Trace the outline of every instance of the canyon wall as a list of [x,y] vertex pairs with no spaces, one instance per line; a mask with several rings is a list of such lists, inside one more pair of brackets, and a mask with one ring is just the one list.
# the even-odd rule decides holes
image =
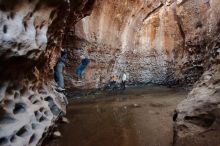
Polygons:
[[[79,56],[83,54],[88,55],[91,60],[91,63],[86,72],[84,88],[99,88],[104,86],[109,80],[111,76],[115,74],[121,76],[122,72],[125,71],[129,78],[130,84],[141,83],[172,84],[175,82],[173,68],[175,67],[173,62],[174,56],[172,52],[175,48],[182,49],[182,38],[176,21],[174,21],[173,6],[168,2],[157,0],[142,1],[140,0],[132,1],[122,0],[124,1],[97,0],[91,16],[85,18],[81,21],[77,23],[75,27],[69,35],[67,42],[72,54],[76,56],[70,60],[71,68],[77,67],[80,61]],[[70,75],[75,74],[74,70],[67,70]],[[174,34],[175,36],[178,41],[173,39]],[[73,80],[71,86],[75,85]]]
[[[0,5],[0,13],[1,17],[0,26],[0,117],[0,145],[34,145],[38,144],[59,116],[65,114],[66,103],[64,95],[55,90],[56,86],[53,80],[53,68],[60,54],[60,48],[65,47],[70,50],[67,71],[65,75],[67,86],[87,89],[103,87],[113,74],[121,75],[124,70],[128,75],[130,84],[143,83],[151,83],[169,85],[191,86],[197,81],[189,95],[177,108],[174,116],[175,126],[174,144],[178,146],[196,145],[201,146],[210,145],[214,146],[219,144],[219,50],[220,17],[220,2],[216,0],[149,0],[145,1],[137,0],[97,0],[94,6],[94,0],[1,0]],[[75,69],[80,64],[80,55],[88,55],[91,62],[81,83],[76,82]],[[79,22],[82,17],[87,17]]]
[[[68,85],[82,88],[82,84],[76,84],[74,79],[75,71],[71,68],[76,68],[80,62],[79,56],[85,54],[90,57],[91,63],[87,69],[85,78],[83,81],[84,88],[96,88],[103,87],[109,80],[113,74],[120,76],[124,70],[128,74],[130,83],[150,83],[168,85],[192,86],[197,81],[204,71],[204,65],[206,58],[204,58],[205,50],[207,43],[215,32],[214,16],[209,17],[213,8],[208,0],[190,1],[158,0],[153,0],[143,1],[139,0],[131,1],[127,0],[119,1],[110,1],[98,0],[95,5],[92,14],[76,24],[76,26],[71,28],[66,40],[67,46],[70,49],[71,59],[69,60],[70,66],[67,70]],[[183,6],[189,3],[192,4],[184,8]]]
[[62,46],[65,32],[68,31],[68,25],[73,25],[83,17],[89,14],[92,8],[93,0],[80,0],[76,1],[54,0],[0,0],[0,14],[1,18],[0,25],[0,91],[0,145],[11,145],[15,146],[28,145],[36,145],[40,143],[59,117],[65,115],[67,102],[66,98],[63,94],[56,91],[56,85],[53,81],[53,68],[60,54],[60,49]]
[[[201,65],[205,71],[199,80],[193,87],[193,90],[189,94],[187,98],[178,105],[174,118],[175,123],[174,128],[174,146],[186,146],[190,145],[203,146],[211,145],[214,146],[218,146],[220,142],[219,117],[220,96],[219,87],[220,87],[219,80],[219,62],[220,42],[220,38],[219,34],[220,30],[220,20],[219,16],[220,12],[220,2],[216,0],[211,1],[205,1],[207,4],[209,9],[204,11],[204,7],[200,6],[203,10],[202,13],[196,13],[197,10],[194,5],[198,5],[198,1],[187,1],[181,3],[181,9],[180,13],[182,17],[182,21],[184,28],[188,31],[184,34],[187,34],[186,44],[190,47],[191,51],[195,51],[194,55],[195,54],[203,53],[201,54],[205,61]],[[190,24],[195,20],[197,20],[197,28],[192,28]]]
[[[168,85],[193,86],[193,89],[185,100],[178,105],[174,119],[175,123],[174,128],[175,133],[174,138],[174,145],[179,146],[187,146],[192,145],[201,146],[210,145],[215,146],[219,145],[219,76],[219,57],[220,7],[220,2],[217,0],[149,0],[147,1],[133,0],[112,1],[108,0],[97,0],[91,16],[84,18],[73,27],[69,33],[66,42],[71,51],[70,53],[71,59],[69,60],[70,66],[67,70],[68,85],[80,88],[96,88],[103,87],[108,81],[111,75],[116,74],[120,76],[124,70],[129,76],[129,82],[133,83],[137,82],[152,83]],[[91,61],[82,84],[76,84],[74,80],[71,76],[74,76],[75,72],[72,68],[76,68],[80,62],[79,56],[83,54],[90,56]]]

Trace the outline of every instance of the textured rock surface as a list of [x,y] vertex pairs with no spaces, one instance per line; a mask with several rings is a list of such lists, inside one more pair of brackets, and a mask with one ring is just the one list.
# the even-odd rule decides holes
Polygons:
[[[69,61],[73,64],[70,68],[75,67],[79,64],[79,56],[82,54],[88,54],[92,61],[89,67],[84,84],[88,88],[93,88],[102,87],[109,79],[112,74],[120,74],[124,69],[129,75],[129,79],[131,83],[138,82],[174,85],[176,84],[183,85],[192,85],[197,81],[204,71],[204,64],[207,59],[203,57],[206,52],[206,44],[212,39],[215,32],[216,22],[215,17],[217,8],[212,6],[215,1],[211,2],[202,0],[196,1],[175,1],[167,0],[129,1],[125,0],[121,1],[109,1],[97,0],[91,16],[85,18],[81,21],[77,23],[76,27],[70,31],[66,42],[73,54],[78,54]],[[73,75],[75,70],[68,70],[69,74]],[[75,84],[72,82],[71,86]]]
[[[0,75],[0,145],[11,145],[15,146],[28,145],[37,145],[54,124],[58,117],[65,114],[66,104],[65,96],[55,91],[55,83],[52,82],[53,78],[53,68],[60,54],[60,48],[63,44],[64,35],[65,31],[68,31],[68,25],[73,25],[80,19],[89,13],[94,0],[85,1],[81,0],[77,1],[53,0],[2,0],[0,3],[0,14],[1,18],[0,25]],[[90,6],[87,6],[88,2]]]
[[[95,5],[91,16],[85,18],[76,25],[75,30],[75,37],[73,28],[73,33],[69,33],[69,42],[68,46],[71,48],[74,47],[72,54],[79,54],[69,62],[74,62],[73,66],[77,66],[79,63],[79,56],[83,53],[88,54],[92,61],[87,72],[85,85],[89,88],[93,88],[102,87],[109,79],[111,75],[116,74],[120,76],[122,71],[124,70],[129,74],[129,79],[132,83],[137,82],[165,84],[175,81],[173,77],[173,72],[170,70],[174,67],[172,62],[173,58],[172,50],[179,45],[175,43],[173,38],[170,37],[175,33],[180,40],[181,38],[178,32],[178,28],[174,19],[172,7],[167,6],[165,2],[159,0],[153,1],[125,1],[127,0],[119,1],[106,1],[98,0]],[[74,72],[70,70],[70,74],[74,74]],[[75,40],[74,43],[70,41]]]
[[[125,70],[129,75],[130,82],[150,82],[160,84],[166,84],[186,86],[192,85],[197,81],[187,99],[180,103],[175,114],[174,119],[176,123],[174,127],[175,131],[175,145],[178,146],[184,145],[185,146],[193,145],[200,146],[210,145],[215,146],[219,145],[219,88],[219,40],[218,35],[220,31],[220,21],[219,17],[220,9],[220,2],[217,0],[167,0],[129,1],[125,0],[119,1],[97,0],[97,1],[91,16],[87,17],[78,23],[68,35],[67,45],[71,50],[71,68],[76,67],[79,63],[79,56],[82,54],[88,54],[92,61],[87,71],[85,81],[80,85],[75,84],[74,80],[68,84],[79,87],[90,88],[102,87],[108,81],[110,76],[115,73],[120,75],[122,70]],[[68,74],[73,75],[75,70],[69,69]]]
[[[59,56],[61,46],[69,48],[70,56],[66,77],[68,85],[86,89],[103,87],[108,81],[112,74],[120,75],[124,69],[128,74],[130,83],[140,82],[170,85],[192,85],[197,81],[187,99],[178,106],[174,117],[175,123],[175,145],[194,145],[199,146],[208,145],[217,146],[219,142],[219,56],[220,40],[218,36],[220,29],[220,2],[216,0],[150,0],[146,1],[136,0],[129,1],[125,0],[118,1],[114,0],[97,0],[94,6],[94,0],[72,0],[68,1],[60,0],[1,0],[0,5],[0,13],[1,17],[0,26],[0,122],[0,145],[36,145],[60,113],[65,113],[65,106],[62,95],[56,92],[52,83],[53,75],[53,68]],[[79,55],[88,54],[91,61],[86,73],[86,77],[80,85],[76,83],[74,79],[75,69],[80,63]],[[90,14],[93,8],[92,15],[82,20],[74,26],[77,21]]]
[[65,103],[63,99],[64,95],[61,94],[52,89],[45,86],[40,87],[42,88],[36,89],[33,87],[33,83],[31,83],[27,82],[13,83],[9,83],[1,86],[1,97],[5,97],[0,101],[1,112],[0,121],[0,145],[11,145],[15,146],[28,145],[37,145],[41,139],[43,137],[59,116],[65,114]]
[[175,124],[174,129],[174,146],[187,146],[189,145],[207,146],[207,145],[218,146],[220,142],[220,133],[219,124],[220,126],[219,118],[220,94],[219,90],[220,86],[219,82],[220,80],[219,61],[220,37],[216,38],[209,47],[213,50],[210,59],[212,65],[202,76],[199,81],[195,84],[193,89],[185,100],[180,103],[177,108],[174,117]]
[[[220,103],[219,92],[219,47],[220,49],[219,24],[220,20],[219,18],[220,8],[219,10],[220,2],[218,1],[206,1],[205,5],[201,5],[200,1],[187,1],[180,4],[180,8],[179,13],[182,19],[183,28],[184,28],[186,36],[186,43],[189,48],[188,52],[195,55],[200,54],[204,58],[198,57],[206,61],[196,60],[202,62],[201,66],[205,71],[198,82],[195,84],[193,89],[185,100],[178,105],[174,119],[176,122],[174,128],[175,132],[174,139],[174,146],[186,146],[190,145],[203,146],[211,145],[214,146],[218,146],[220,142],[219,124],[219,107]],[[191,27],[194,20],[199,23],[194,23],[196,27]],[[200,8],[201,9],[195,9],[195,5]],[[193,20],[188,17],[193,17]],[[200,13],[196,12],[200,10]]]

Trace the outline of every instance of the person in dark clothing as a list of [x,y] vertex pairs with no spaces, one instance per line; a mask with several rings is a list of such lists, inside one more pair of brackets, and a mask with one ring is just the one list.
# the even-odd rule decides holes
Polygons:
[[126,89],[126,85],[127,77],[126,73],[124,72],[122,76],[122,84],[121,82],[122,86],[122,89],[125,90]]
[[67,50],[65,49],[63,49],[61,53],[61,56],[58,61],[57,64],[54,69],[55,71],[54,73],[55,77],[55,81],[56,81],[58,85],[58,89],[62,91],[62,90],[66,90],[64,88],[64,79],[63,72],[67,58]]
[[84,57],[83,55],[80,66],[77,68],[76,73],[78,76],[78,77],[82,78],[83,75],[86,68],[90,62],[91,61],[87,58],[89,57]]

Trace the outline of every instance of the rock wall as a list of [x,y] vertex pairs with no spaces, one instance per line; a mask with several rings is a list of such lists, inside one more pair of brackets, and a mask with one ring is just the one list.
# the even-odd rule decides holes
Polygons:
[[[198,52],[204,52],[202,57],[206,60],[201,65],[205,71],[198,82],[195,84],[193,89],[185,100],[178,105],[174,119],[175,123],[174,128],[175,135],[174,136],[174,145],[179,146],[187,146],[189,145],[204,146],[208,145],[217,146],[219,145],[219,99],[219,63],[220,39],[219,35],[220,29],[220,21],[219,17],[220,9],[219,10],[220,2],[218,1],[205,1],[209,9],[204,13],[200,13],[200,17],[198,18],[194,9],[193,4],[199,5],[197,1],[188,1],[181,4],[181,16],[186,19],[182,19],[186,26],[188,26],[189,30],[186,34],[189,34],[187,40],[188,46],[192,46],[190,51],[196,51],[198,55]],[[190,27],[189,20],[186,16],[191,16],[199,22],[195,28]],[[196,27],[198,29],[195,32]]]
[[[53,68],[60,54],[60,47],[67,47],[70,52],[69,67],[67,68],[66,81],[69,87],[87,88],[99,88],[104,86],[113,74],[121,75],[122,71],[126,71],[132,84],[137,82],[187,86],[196,83],[188,98],[178,105],[174,118],[175,122],[174,131],[175,129],[174,144],[179,146],[184,145],[195,145],[199,146],[208,145],[218,146],[219,140],[219,51],[219,44],[220,20],[219,16],[220,10],[220,2],[216,0],[150,0],[146,1],[136,0],[125,0],[119,1],[113,0],[97,0],[94,6],[94,0],[72,0],[68,1],[62,0],[1,0],[0,5],[0,13],[1,17],[0,26],[0,111],[0,145],[36,145],[54,123],[59,114],[64,114],[66,105],[63,95],[55,91],[55,83],[53,83]],[[87,69],[85,78],[81,84],[76,83],[75,69],[80,63],[79,55],[88,54],[92,62]],[[78,23],[77,23],[82,17],[87,17]],[[92,14],[89,16],[93,8]]]
[[[80,61],[79,56],[83,54],[88,54],[92,62],[89,67],[83,85],[87,88],[93,88],[102,87],[109,79],[111,75],[116,74],[121,76],[122,71],[126,71],[129,76],[130,83],[153,83],[167,85],[172,85],[191,86],[197,81],[204,71],[204,65],[207,59],[203,57],[206,52],[206,47],[215,32],[216,22],[212,11],[216,11],[208,0],[191,1],[157,0],[139,1],[141,0],[129,1],[125,0],[121,1],[109,1],[97,0],[91,16],[85,18],[76,24],[75,28],[72,28],[67,37],[67,45],[70,49],[72,54],[79,54],[70,59],[71,68],[79,66]],[[67,76],[74,76],[75,72],[69,68]],[[73,78],[69,84],[77,87]]]
[[63,0],[2,0],[0,3],[0,13],[1,17],[0,26],[0,78],[0,145],[11,145],[15,146],[28,145],[36,145],[40,143],[43,137],[45,137],[50,128],[54,125],[58,117],[65,115],[67,102],[64,95],[55,90],[56,86],[53,80],[53,68],[60,54],[60,48],[64,45],[63,40],[65,40],[65,32],[68,31],[68,26],[73,25],[85,15],[89,15],[94,1],[90,0],[67,1]]
[[[172,69],[174,67],[172,50],[180,45],[174,41],[172,37],[173,33],[177,35],[177,39],[181,40],[181,37],[178,31],[178,28],[174,19],[172,7],[166,2],[158,0],[140,1],[141,0],[133,1],[129,1],[125,0],[121,1],[106,1],[98,0],[95,5],[92,14],[76,24],[76,26],[69,35],[68,47],[72,50],[72,54],[88,54],[91,60],[91,63],[87,71],[84,87],[93,88],[101,87],[107,83],[111,75],[116,74],[121,76],[122,71],[126,71],[129,77],[130,83],[147,83],[168,84],[174,81]],[[74,62],[71,67],[76,67],[79,63],[79,57],[76,57],[69,61],[70,63]],[[72,71],[67,71],[72,75],[75,73]]]
[[174,138],[174,145],[179,146],[187,146],[191,145],[202,146],[208,145],[219,146],[219,61],[219,46],[220,18],[218,17],[220,12],[220,2],[217,0],[155,0],[141,1],[137,0],[133,1],[121,0],[123,1],[97,0],[91,16],[85,18],[76,25],[68,34],[67,45],[71,50],[70,68],[77,67],[80,62],[79,56],[83,54],[88,54],[92,61],[87,70],[85,79],[81,85],[75,84],[74,78],[69,80],[76,72],[72,69],[67,69],[69,85],[81,88],[96,88],[101,87],[106,84],[112,74],[119,74],[124,70],[128,73],[130,82],[140,82],[170,85],[193,86],[193,89],[185,100],[178,105],[174,119],[175,123],[174,128],[175,133]]

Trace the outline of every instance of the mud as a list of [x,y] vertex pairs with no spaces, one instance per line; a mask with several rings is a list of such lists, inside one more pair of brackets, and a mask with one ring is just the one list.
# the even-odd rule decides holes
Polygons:
[[177,104],[186,97],[187,92],[183,90],[172,89],[163,87],[144,87],[140,88],[131,88],[120,92],[103,95],[99,95],[88,97],[81,97],[72,99],[68,108],[67,117],[70,121],[70,123],[66,125],[62,125],[59,129],[63,136],[59,139],[51,139],[43,144],[46,146],[171,146],[173,141],[173,123],[172,119],[174,110]]

